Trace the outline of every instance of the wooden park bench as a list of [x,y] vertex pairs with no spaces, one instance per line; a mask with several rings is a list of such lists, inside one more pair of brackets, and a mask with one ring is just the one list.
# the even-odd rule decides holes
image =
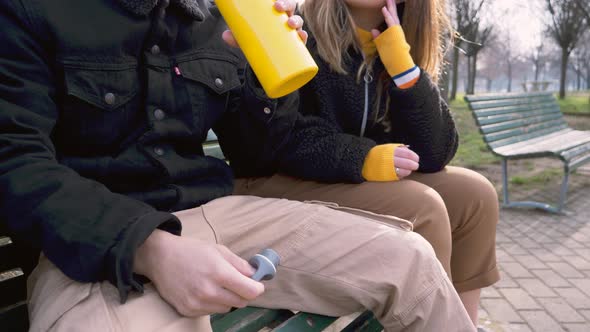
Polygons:
[[9,237],[5,236],[0,231],[0,331],[27,331],[29,326],[27,306],[26,303],[26,277],[23,268],[23,263],[25,259],[18,248]]
[[[569,174],[590,161],[590,131],[573,130],[568,126],[553,94],[545,92],[536,93],[508,93],[500,94],[468,95],[464,98],[472,112],[480,132],[491,151],[502,159],[503,193],[503,207],[516,207],[521,206],[539,208],[555,213],[562,213],[566,202]],[[561,186],[559,201],[557,206],[545,203],[533,201],[510,201],[508,190],[508,160],[547,157],[556,158],[562,161],[564,174]]]
[[[21,247],[7,236],[5,231],[2,231],[0,221],[0,331],[20,332],[28,330],[29,322],[26,301],[26,278],[33,266],[24,266],[26,261],[35,261],[25,247]],[[283,309],[268,309],[252,307],[247,307],[224,314],[216,314],[211,316],[211,322],[214,332],[254,332],[265,328],[278,332],[317,332],[321,331],[336,321],[339,317],[331,317],[301,312],[297,313]],[[372,332],[383,331],[382,327],[370,311],[363,313],[341,330],[345,332]],[[219,158],[225,159],[214,134],[210,132],[203,147],[205,154]]]

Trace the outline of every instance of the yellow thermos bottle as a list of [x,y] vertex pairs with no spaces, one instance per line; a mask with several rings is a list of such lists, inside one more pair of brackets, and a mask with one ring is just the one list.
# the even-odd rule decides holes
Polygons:
[[317,65],[295,30],[289,27],[287,23],[288,17],[286,13],[281,13],[274,9],[274,0],[215,0],[216,4],[267,95],[272,98],[278,98],[288,94],[300,88],[312,79],[318,71]]

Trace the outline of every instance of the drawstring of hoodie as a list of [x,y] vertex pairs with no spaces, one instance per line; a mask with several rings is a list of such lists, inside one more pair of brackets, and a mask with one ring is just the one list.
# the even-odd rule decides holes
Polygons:
[[362,56],[365,67],[363,78],[364,82],[364,104],[363,115],[360,130],[360,137],[364,136],[366,131],[369,109],[369,87],[373,80],[373,75],[372,60],[370,66],[367,62],[367,58],[378,57],[376,46],[373,40],[374,39],[370,31],[366,31],[360,28],[356,28],[359,45],[359,51]]
[[[363,114],[360,131],[360,137],[363,137],[365,133],[367,123],[369,104],[369,86],[373,79],[372,73],[372,69],[367,66],[363,79],[364,81],[364,107]],[[363,57],[364,59],[364,55],[363,53]]]

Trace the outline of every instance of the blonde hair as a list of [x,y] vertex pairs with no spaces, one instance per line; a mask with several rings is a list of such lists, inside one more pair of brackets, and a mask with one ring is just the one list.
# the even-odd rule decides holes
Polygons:
[[[361,48],[357,39],[353,19],[344,0],[306,0],[301,7],[308,28],[316,40],[319,56],[330,65],[333,70],[339,73],[346,74],[345,64],[349,57],[347,51],[351,46],[360,52]],[[411,47],[411,55],[417,65],[430,74],[434,81],[437,81],[444,55],[443,42],[445,35],[450,35],[451,28],[449,20],[445,10],[445,0],[407,0],[405,4],[404,15],[402,26],[408,43]],[[374,59],[365,59],[364,67],[370,66]]]

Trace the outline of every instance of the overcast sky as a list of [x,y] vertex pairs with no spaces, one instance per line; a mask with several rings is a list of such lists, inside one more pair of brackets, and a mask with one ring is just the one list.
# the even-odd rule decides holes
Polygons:
[[496,18],[497,26],[504,30],[502,33],[509,33],[513,41],[514,48],[521,52],[532,49],[544,38],[541,32],[543,29],[543,21],[547,18],[544,4],[545,0],[487,0],[491,3],[487,10],[492,14],[488,17]]

